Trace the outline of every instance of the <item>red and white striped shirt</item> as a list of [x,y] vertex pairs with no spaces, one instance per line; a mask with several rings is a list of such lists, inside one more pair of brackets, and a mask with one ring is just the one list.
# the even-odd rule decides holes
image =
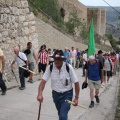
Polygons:
[[43,64],[47,64],[48,57],[48,53],[45,51],[42,52],[41,50],[38,54],[38,56],[39,62]]

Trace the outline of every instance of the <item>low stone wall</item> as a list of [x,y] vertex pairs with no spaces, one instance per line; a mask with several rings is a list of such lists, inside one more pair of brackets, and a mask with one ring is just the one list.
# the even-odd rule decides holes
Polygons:
[[27,0],[0,0],[0,47],[3,51],[5,56],[5,73],[7,74],[7,78],[11,79],[10,66],[11,61],[14,59],[13,46],[17,46],[16,45],[20,46],[20,49],[22,49],[26,47],[27,42],[32,41],[34,47],[37,48],[38,42],[38,36],[36,32],[35,19],[34,14],[29,11],[28,2]]

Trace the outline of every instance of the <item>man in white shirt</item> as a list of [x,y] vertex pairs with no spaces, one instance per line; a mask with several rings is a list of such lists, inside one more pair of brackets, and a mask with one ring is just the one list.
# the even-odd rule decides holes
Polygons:
[[71,65],[75,68],[76,62],[77,52],[74,48],[73,46],[72,49],[70,51]]
[[11,65],[11,69],[13,69],[13,65],[16,61],[19,68],[19,76],[21,85],[22,86],[18,88],[21,90],[24,90],[25,88],[25,83],[24,72],[25,70],[24,69],[19,66],[21,66],[26,68],[27,67],[28,69],[28,62],[27,58],[25,54],[19,51],[19,47],[14,47],[15,58],[14,59]]
[[75,96],[73,102],[75,103],[75,107],[78,103],[79,93],[80,88],[79,87],[79,83],[77,77],[73,68],[70,64],[66,64],[64,61],[65,57],[64,58],[64,54],[62,50],[56,50],[53,56],[52,57],[54,58],[54,62],[53,64],[48,66],[43,76],[43,79],[40,84],[37,99],[39,100],[37,101],[43,102],[43,95],[42,93],[46,83],[49,79],[51,76],[51,80],[52,94],[53,100],[55,104],[56,108],[58,112],[59,120],[68,120],[68,112],[70,109],[70,104],[66,103],[65,100],[69,100],[72,101],[73,96],[73,92],[72,83],[74,83],[75,87]]
[[82,67],[83,71],[83,73],[82,77],[85,77],[85,64],[87,60],[87,50],[84,51],[86,52],[84,52],[82,57],[81,58],[83,61]]

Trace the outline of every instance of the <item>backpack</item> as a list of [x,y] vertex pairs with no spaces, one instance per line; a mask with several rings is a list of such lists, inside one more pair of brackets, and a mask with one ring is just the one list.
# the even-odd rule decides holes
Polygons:
[[[96,59],[96,62],[98,66],[99,70],[100,77],[101,79],[101,74],[100,65],[100,61]],[[90,61],[87,61],[87,70],[88,68],[88,62]],[[89,72],[89,71],[88,70],[88,72]]]
[[[52,74],[53,66],[53,61],[50,65],[50,71]],[[70,64],[66,63],[66,69],[69,74],[69,65]]]

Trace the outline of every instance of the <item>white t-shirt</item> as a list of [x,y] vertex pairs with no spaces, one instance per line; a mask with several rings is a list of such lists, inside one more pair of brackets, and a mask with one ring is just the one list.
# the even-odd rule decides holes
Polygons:
[[[68,91],[72,89],[72,83],[74,83],[78,82],[78,79],[74,70],[72,66],[70,64],[69,67],[69,73],[67,72],[66,67],[66,63],[63,63],[61,70],[59,71],[55,64],[54,62],[53,65],[52,74],[50,70],[50,65],[48,66],[43,76],[43,79],[46,81],[48,81],[51,76],[51,86],[52,90],[56,91],[57,92],[64,92]],[[68,80],[68,84],[67,86],[65,85],[66,79]]]
[[83,55],[83,59],[84,59],[86,60],[84,61],[83,62],[84,66],[86,62],[84,62],[87,61],[87,53],[86,53],[84,54]]
[[[14,61],[16,61],[18,66],[25,66],[26,65],[24,61],[27,61],[27,58],[25,54],[21,52],[19,52],[18,56],[16,54],[14,59]],[[23,59],[22,61],[21,59]],[[25,60],[23,61],[23,60]],[[18,57],[19,56],[19,57]],[[20,58],[19,57],[20,57]],[[21,59],[20,59],[21,58]]]

